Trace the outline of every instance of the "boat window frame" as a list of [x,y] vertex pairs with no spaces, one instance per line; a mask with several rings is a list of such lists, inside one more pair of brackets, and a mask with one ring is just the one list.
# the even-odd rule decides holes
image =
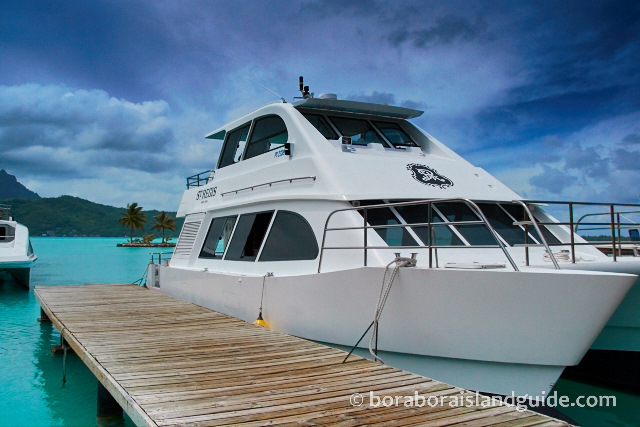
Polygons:
[[[223,259],[233,237],[238,220],[239,215],[230,215],[211,218],[207,232],[201,246],[201,248],[197,258],[201,259]],[[219,242],[222,237],[225,230],[226,224],[227,221],[231,220],[232,218],[234,222],[232,228],[226,243],[222,252],[220,255],[216,255],[217,243],[216,244],[216,249],[214,249],[213,256],[203,256],[203,253],[207,244],[209,240],[210,233],[214,230],[213,226],[216,221],[220,220],[224,220],[224,223],[218,234],[217,242]]]
[[0,224],[0,229],[4,230],[4,234],[0,234],[0,242],[11,242],[15,240],[15,228],[12,226],[8,224]]
[[[236,164],[243,160],[249,138],[250,138],[253,120],[246,122],[230,131],[226,133],[224,142],[218,158],[216,169],[219,169]],[[242,132],[247,128],[247,132],[244,141],[240,138],[235,144],[236,146],[233,150],[233,155],[229,158],[229,153],[232,151],[227,151],[231,146],[231,137],[238,132]],[[235,160],[240,149],[241,149],[240,155],[237,160]],[[244,144],[240,143],[244,142]]]
[[[275,210],[265,210],[261,211],[243,213],[238,216],[233,233],[230,238],[229,243],[223,257],[223,260],[232,261],[255,262],[259,257],[269,232],[275,216]],[[270,214],[270,218],[266,225],[258,246],[255,255],[243,255],[255,226],[257,217],[263,214]],[[254,218],[248,230],[244,229],[240,229],[242,220],[251,216],[255,217]],[[244,236],[244,242],[237,243],[238,233],[241,232]]]
[[[351,144],[355,146],[367,146],[371,144],[379,144],[386,148],[394,148],[389,142],[373,125],[367,117],[358,117],[357,115],[335,114],[327,115],[326,117],[338,131],[338,134],[342,137],[352,138],[355,135],[345,135],[340,128],[339,124],[335,123],[335,119],[359,121],[364,122],[370,128],[365,132],[371,132],[374,137],[378,140],[376,141],[367,142],[364,137],[355,141],[352,139]],[[364,143],[361,143],[360,141],[366,142]]]
[[[289,140],[289,130],[283,117],[277,114],[268,114],[252,119],[251,124],[250,132],[247,138],[247,140],[241,160],[247,160],[282,148]],[[271,146],[270,138],[284,134],[282,132],[266,137],[261,138],[258,142],[254,140],[256,129],[260,121],[268,120],[269,119],[278,118],[284,126],[285,132],[287,136],[286,141],[272,148],[247,157],[250,151],[250,147],[266,140],[269,144]]]
[[[320,250],[317,236],[308,220],[302,215],[296,212],[288,210],[277,210],[274,215],[259,253],[258,262],[269,262],[298,261],[315,260],[319,257]],[[303,240],[300,236],[304,236],[303,244],[309,244],[310,240],[316,246],[311,252],[316,253],[311,258],[308,254],[303,257],[284,257],[280,255],[275,260],[272,254],[267,254],[271,259],[262,259],[266,249],[268,250],[267,246],[274,230],[275,222],[284,215],[294,217],[302,221],[303,229],[299,228],[293,229],[289,222],[289,235],[293,236],[296,244]]]
[[[385,206],[390,202],[387,200],[361,200],[359,206],[367,208],[367,225],[370,229],[374,230],[379,237],[390,247],[405,246],[417,246],[421,240],[409,226],[407,226],[406,222],[392,206]],[[400,231],[400,244],[395,244],[394,236],[389,234],[389,232],[393,233],[396,229]],[[372,219],[375,221],[382,219],[386,221],[395,220],[396,224],[376,224],[372,223]],[[379,218],[372,218],[372,212],[377,211]],[[359,214],[364,218],[364,210],[358,210]],[[385,216],[384,211],[391,214]],[[412,243],[409,239],[413,240]]]
[[[407,206],[395,206],[391,207],[403,224],[409,225],[409,231],[413,233],[415,238],[425,246],[446,247],[450,246],[455,247],[470,246],[468,242],[464,239],[458,230],[445,219],[443,219],[443,215],[438,210],[432,209],[431,227],[427,226],[420,226],[415,222],[409,222],[405,216],[401,211],[404,208],[409,208],[419,206],[427,206],[425,205],[411,205]],[[449,240],[449,244],[439,244],[437,240],[443,237],[438,234],[438,229],[446,229],[450,233]],[[422,229],[427,229],[426,240],[423,236]],[[434,235],[435,239],[430,237],[429,232],[430,227]],[[458,240],[459,244],[453,244],[454,238]],[[388,200],[384,203],[394,203],[395,201]],[[425,218],[423,222],[427,222],[429,218]]]
[[[503,207],[501,203],[493,201],[489,202],[477,202],[478,206],[486,217],[490,224],[505,244],[509,247],[514,247],[521,246],[527,243],[530,244],[538,244],[540,243],[531,232],[533,230],[527,230],[527,233],[529,241],[526,241],[525,230],[523,226],[514,223],[519,221],[514,216]],[[489,208],[491,207],[497,209],[503,213],[511,221],[508,223],[504,223],[499,220]],[[516,232],[518,235],[511,235],[510,232]],[[517,237],[518,241],[513,241],[513,237]],[[506,224],[507,229],[503,228]],[[532,225],[531,229],[535,230]]]
[[[357,113],[347,113],[339,111],[310,109],[301,107],[298,110],[308,123],[316,129],[321,134],[323,133],[311,122],[306,117],[306,115],[317,116],[323,118],[326,123],[328,123],[332,131],[337,134],[337,140],[344,136],[332,119],[335,117],[340,118],[365,120],[382,142],[381,144],[385,149],[396,150],[403,150],[412,147],[421,147],[405,128],[404,124],[409,122],[405,119],[398,118],[381,115],[377,115]],[[411,141],[411,145],[401,144],[395,144],[391,142],[374,122],[396,124],[400,129]],[[353,145],[367,146],[372,143],[362,144],[354,143]],[[331,140],[325,137],[327,140]]]
[[[476,229],[480,230],[484,229],[490,237],[492,234],[485,224],[475,224],[463,225],[454,224],[458,221],[468,221],[463,219],[455,219],[452,222],[445,213],[438,207],[438,203],[434,203],[432,208],[440,217],[444,223],[449,223],[449,227],[455,232],[465,245],[471,247],[476,246],[480,246],[488,244],[493,244],[493,236],[490,242],[492,243],[480,242],[471,242],[469,237],[477,237],[466,231]],[[481,219],[477,212],[468,205],[457,202],[443,202],[439,205],[459,206],[463,206],[469,209],[469,210],[475,217],[475,219],[469,221],[480,221]],[[496,235],[504,245],[508,246],[500,234]]]
[[[402,121],[387,121],[383,120],[369,119],[371,125],[376,129],[379,134],[383,136],[386,140],[392,147],[401,149],[411,147],[420,147],[417,143],[401,125]],[[382,124],[390,124],[397,125],[402,133],[409,139],[409,144],[396,144],[391,141],[378,125],[377,123]]]
[[[306,110],[300,111],[300,112],[307,121],[327,140],[332,141],[340,140],[340,133],[336,128],[334,124],[329,121],[325,114],[318,112],[307,112]],[[309,120],[307,116],[312,116],[320,118],[330,132],[335,138],[328,137]]]

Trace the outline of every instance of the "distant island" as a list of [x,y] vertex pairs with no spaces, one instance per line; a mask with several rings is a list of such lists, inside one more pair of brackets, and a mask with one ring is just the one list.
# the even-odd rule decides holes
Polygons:
[[145,243],[142,241],[135,241],[133,242],[119,243],[115,246],[120,247],[175,247],[175,243],[167,242],[154,243],[154,242],[149,243]]
[[[109,206],[96,203],[80,198],[66,195],[54,198],[43,198],[20,184],[14,176],[9,174],[4,170],[0,170],[0,203],[10,205],[15,219],[29,228],[31,236],[82,237],[121,237],[130,240],[129,229],[123,227],[119,222],[126,208]],[[153,227],[152,219],[142,227],[139,231],[142,236],[158,233]],[[147,218],[153,218],[162,212],[158,210],[143,210]],[[180,230],[184,219],[175,219],[176,230]],[[165,212],[169,215],[175,218],[175,212]],[[166,235],[167,239],[178,237]]]

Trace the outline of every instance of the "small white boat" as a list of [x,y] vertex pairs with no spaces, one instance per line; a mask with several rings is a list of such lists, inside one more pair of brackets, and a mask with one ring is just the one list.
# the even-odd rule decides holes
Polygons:
[[186,219],[170,262],[149,265],[147,287],[250,321],[260,313],[271,329],[339,346],[352,347],[364,333],[363,348],[368,346],[388,364],[475,391],[544,397],[566,366],[577,365],[638,277],[630,274],[549,268],[543,257],[552,235],[559,242],[571,234],[565,225],[542,225],[536,221],[550,220],[539,205],[529,204],[486,171],[472,165],[408,120],[423,113],[409,108],[339,100],[333,94],[314,97],[301,84],[302,99],[267,105],[208,134],[206,138],[224,141],[216,169],[190,177],[177,214]]
[[6,205],[0,205],[0,272],[4,272],[9,274],[22,285],[28,288],[30,283],[30,271],[35,262],[37,257],[32,248],[27,227],[16,222],[11,215],[10,207]]

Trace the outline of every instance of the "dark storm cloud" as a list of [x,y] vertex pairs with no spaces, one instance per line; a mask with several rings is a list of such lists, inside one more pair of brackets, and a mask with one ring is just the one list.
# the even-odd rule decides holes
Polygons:
[[[513,70],[527,77],[522,84],[505,89],[500,104],[486,105],[475,116],[484,135],[504,139],[505,135],[514,140],[521,141],[536,136],[578,131],[591,124],[640,109],[640,41],[640,3],[623,1],[582,3],[570,2],[546,2],[531,10],[523,17],[511,23],[519,26],[508,43],[509,49],[517,49],[522,70]],[[507,33],[501,33],[497,44],[507,46],[504,39],[511,36]]]
[[616,149],[613,154],[613,162],[616,168],[620,170],[631,171],[636,171],[640,170],[640,151],[632,151],[624,149]]
[[372,103],[377,103],[381,104],[394,105],[396,104],[395,95],[390,93],[374,91],[371,95],[361,94],[353,94],[348,96],[348,99],[356,101]]
[[521,102],[486,107],[479,111],[475,116],[483,135],[496,138],[496,143],[500,145],[507,140],[511,143],[516,142],[522,142],[543,135],[552,135],[578,131],[592,124],[618,116],[640,110],[640,86],[613,86],[578,92],[567,92],[545,97],[536,98]]
[[[70,163],[81,163],[81,159],[87,160],[93,156],[99,164],[150,170],[154,168],[166,169],[167,160],[161,161],[148,153],[162,153],[175,141],[168,117],[170,110],[165,102],[132,103],[111,97],[104,91],[71,90],[67,87],[30,85],[8,87],[0,85],[0,149],[4,154],[0,160],[2,166],[30,163],[42,174],[48,169],[37,166],[45,159],[36,153],[49,153],[49,157],[58,159],[73,154],[78,158]],[[127,160],[146,160],[141,162]]]
[[[25,80],[52,83],[64,82],[77,87],[99,87],[116,96],[134,96],[138,99],[154,98],[154,76],[165,60],[159,53],[170,55],[176,51],[175,46],[161,25],[164,18],[157,15],[149,3],[141,2],[75,1],[53,2],[52,1],[4,2],[0,20],[0,53],[3,59],[0,71],[6,77],[2,80],[6,84],[19,84]],[[21,74],[12,74],[17,69],[21,70]]]
[[610,172],[610,160],[603,157],[602,153],[607,151],[601,146],[584,148],[575,142],[569,150],[570,156],[566,157],[565,166],[566,169],[575,169],[592,178],[601,178],[609,176]]
[[67,157],[63,157],[59,155],[53,155],[52,150],[25,151],[19,150],[4,151],[0,163],[0,169],[4,168],[19,178],[22,177],[38,178],[46,181],[51,180],[81,179],[88,178],[95,175],[91,170],[86,168],[82,165],[72,161]]
[[626,135],[622,140],[623,143],[636,144],[640,144],[640,133],[633,133]]
[[478,16],[472,21],[460,16],[450,15],[444,15],[446,16],[436,17],[434,24],[425,28],[413,30],[409,30],[404,27],[394,31],[386,37],[390,44],[397,47],[405,43],[411,43],[414,47],[427,49],[437,45],[450,44],[457,41],[470,42],[477,40],[490,40],[494,37],[488,32],[488,26],[482,17]]
[[542,173],[531,178],[530,183],[545,190],[547,192],[557,195],[562,193],[565,188],[569,187],[575,178],[567,172],[551,167],[547,165],[543,165],[543,171]]

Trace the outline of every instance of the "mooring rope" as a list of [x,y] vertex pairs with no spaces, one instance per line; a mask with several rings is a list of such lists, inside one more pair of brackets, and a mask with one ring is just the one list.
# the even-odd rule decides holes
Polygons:
[[[384,273],[378,302],[376,308],[374,319],[372,323],[373,329],[369,342],[369,351],[376,361],[383,363],[385,362],[377,355],[378,326],[380,318],[396,276],[400,268],[405,267],[415,267],[417,262],[414,257],[410,258],[396,257],[396,259],[387,265]],[[390,266],[394,263],[396,263],[387,285],[385,285],[387,273]],[[373,347],[374,341],[376,342],[376,348]]]

